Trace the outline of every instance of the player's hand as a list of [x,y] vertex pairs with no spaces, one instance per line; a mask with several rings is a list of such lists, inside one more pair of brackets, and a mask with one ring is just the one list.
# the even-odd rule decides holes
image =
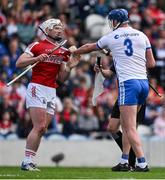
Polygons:
[[[82,56],[78,55],[71,54],[70,59],[70,61],[68,61],[67,66],[71,69],[75,67],[75,65],[76,67],[79,62],[81,57]],[[69,49],[70,52],[74,52],[77,48],[76,46],[71,46]]]
[[99,69],[99,67],[96,63],[94,66],[94,70],[96,73],[101,72],[102,68],[102,66],[101,64]]
[[78,48],[76,46],[72,46],[67,49],[72,53],[74,53],[74,51]]
[[36,57],[36,62],[41,61],[41,62],[47,60],[49,57],[50,56],[44,53]]
[[81,57],[80,55],[72,55],[71,54],[70,59],[67,63],[67,66],[71,69],[75,67],[75,65],[76,67],[79,62]]

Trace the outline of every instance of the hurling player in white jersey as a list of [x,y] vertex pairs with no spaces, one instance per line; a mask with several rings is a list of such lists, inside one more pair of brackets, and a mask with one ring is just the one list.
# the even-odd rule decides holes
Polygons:
[[152,51],[150,43],[147,37],[144,33],[133,28],[129,26],[128,12],[124,9],[115,9],[109,12],[108,17],[110,24],[114,31],[106,35],[101,38],[95,43],[86,44],[71,53],[76,54],[82,54],[104,49],[108,49],[112,52],[113,60],[115,67],[118,79],[119,84],[118,97],[118,104],[120,108],[122,131],[123,129],[123,151],[119,165],[127,165],[130,146],[132,146],[137,158],[137,165],[134,171],[140,171],[144,172],[149,170],[144,154],[142,147],[141,141],[137,132],[136,127],[136,117],[141,105],[144,104],[148,94],[149,88],[147,76],[147,72],[146,68],[151,68],[155,66],[155,62]]
[[27,89],[26,102],[26,106],[29,111],[33,126],[33,127],[27,138],[26,144],[25,155],[24,159],[21,165],[21,170],[34,171],[39,171],[35,164],[33,160],[36,154],[39,147],[42,135],[46,132],[47,128],[51,121],[53,117],[55,112],[56,98],[56,94],[57,80],[61,80],[62,82],[68,78],[71,70],[78,63],[80,56],[70,56],[70,51],[63,47],[58,48],[50,54],[51,50],[59,45],[59,41],[62,40],[62,37],[64,29],[62,24],[60,20],[52,18],[47,20],[43,22],[40,26],[45,34],[46,35],[45,39],[38,42],[35,42],[28,46],[25,51],[18,59],[15,66],[22,68],[35,63],[39,62],[32,70],[32,77]]

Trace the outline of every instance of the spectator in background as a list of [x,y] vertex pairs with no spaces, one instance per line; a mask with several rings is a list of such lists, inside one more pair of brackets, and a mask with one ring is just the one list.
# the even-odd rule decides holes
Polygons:
[[80,132],[82,135],[86,135],[88,137],[92,137],[92,133],[93,134],[97,133],[95,132],[98,131],[99,127],[99,123],[97,118],[94,114],[93,109],[90,107],[86,107],[86,109],[84,113],[85,114],[81,114],[78,119],[78,127],[80,131]]
[[2,119],[0,121],[0,136],[4,136],[2,137],[7,138],[7,136],[13,133],[15,133],[15,127],[12,120],[11,119],[10,112],[6,111],[4,111],[2,115]]
[[27,112],[25,112],[24,117],[23,115],[21,119],[19,119],[18,124],[16,131],[18,135],[18,137],[22,139],[22,138],[26,138],[30,132],[32,128],[32,124],[29,113]]
[[104,108],[100,105],[98,106],[97,107],[96,113],[98,120],[99,124],[99,128],[98,131],[102,132],[106,131],[106,130],[108,123],[107,115],[105,113]]
[[9,42],[8,48],[10,60],[10,69],[12,70],[12,74],[16,73],[17,71],[20,72],[18,71],[20,70],[16,69],[16,65],[15,65],[18,58],[21,54],[22,52],[21,48],[19,46],[19,40],[17,36],[16,34],[16,36],[12,36]]
[[34,40],[36,32],[36,27],[34,26],[34,22],[32,21],[32,17],[31,17],[32,15],[30,11],[26,10],[27,11],[22,11],[20,15],[21,17],[21,18],[18,24],[17,25],[18,32],[17,32],[19,37],[21,41],[22,42],[27,45],[28,44],[32,42]]
[[8,36],[12,36],[12,34],[16,34],[18,30],[17,27],[16,23],[16,19],[13,17],[11,13],[7,16],[7,26],[6,24],[7,28],[7,32]]
[[9,39],[7,35],[7,30],[5,26],[1,27],[0,28],[0,58],[8,53],[7,46],[8,48],[8,43]]
[[6,73],[7,77],[10,78],[12,77],[13,73],[11,68],[10,67],[10,57],[7,55],[3,55],[5,56],[2,56],[0,63],[0,74],[5,73]]
[[153,126],[154,130],[154,134],[159,137],[163,137],[161,138],[165,137],[165,106],[163,106],[161,113],[155,120]]
[[154,20],[155,20],[156,24],[158,25],[162,24],[165,20],[165,13],[157,7],[157,1],[155,0],[150,0],[148,6],[148,8],[147,8],[149,12],[149,17]]
[[61,121],[63,125],[63,129],[62,131],[63,135],[65,135],[67,137],[72,133],[70,132],[72,127],[70,126],[72,126],[71,117],[72,114],[76,113],[77,109],[74,106],[71,98],[65,98],[63,104],[63,111],[61,112],[60,119],[60,123]]
[[74,134],[75,136],[75,134],[79,134],[78,119],[78,113],[74,111],[72,112],[71,112],[70,116],[70,120],[68,122],[64,122],[63,127],[63,132],[62,130],[63,136],[64,134],[67,138],[68,137]]
[[0,119],[2,119],[3,113],[3,112],[7,112],[6,111],[10,113],[10,117],[13,122],[14,123],[16,124],[18,122],[19,116],[16,108],[10,98],[10,93],[5,90],[2,95],[1,97],[2,99],[0,103]]

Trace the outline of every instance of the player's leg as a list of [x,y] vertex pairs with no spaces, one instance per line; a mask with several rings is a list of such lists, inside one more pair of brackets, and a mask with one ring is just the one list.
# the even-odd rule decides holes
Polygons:
[[22,165],[22,169],[25,170],[38,170],[35,165],[33,160],[37,152],[38,148],[39,147],[42,135],[46,132],[47,128],[51,121],[53,116],[47,113],[46,110],[47,109],[33,107],[31,108],[29,108],[30,116],[32,121],[33,127],[27,138],[26,145],[25,156]]
[[113,107],[111,114],[108,119],[109,119],[109,123],[108,124],[107,129],[111,134],[113,138],[120,148],[122,151],[122,133],[119,129],[120,123],[120,113],[118,103],[117,99]]
[[144,102],[148,93],[148,90],[146,85],[146,89],[141,86],[141,80],[130,80],[120,84],[120,89],[119,100],[121,117],[122,123],[122,127],[125,131],[128,139],[136,155],[138,162],[139,167],[140,165],[141,171],[147,171],[148,169],[147,164],[144,157],[144,153],[142,147],[141,141],[136,129],[136,122],[138,107],[136,104],[139,104],[139,99],[142,99]]
[[[111,134],[113,138],[120,148],[123,153],[123,145],[124,147],[124,152],[125,154],[128,150],[129,152],[129,156],[128,161],[129,159],[129,164],[131,167],[135,167],[136,157],[131,147],[131,150],[130,148],[130,144],[129,146],[128,141],[124,140],[125,138],[123,139],[122,133],[119,129],[120,123],[120,113],[118,103],[118,101],[116,101],[113,107],[111,115],[109,118],[109,123],[107,129],[107,130],[112,133]],[[113,171],[121,171],[121,169],[122,169],[126,170],[124,169],[130,170],[130,167],[129,169],[128,164],[126,164],[126,168],[125,169],[122,165],[122,167],[120,167],[120,162],[119,164],[113,167],[112,168]],[[121,162],[125,162],[124,161],[121,157]],[[126,141],[127,142],[122,142],[122,141]],[[127,163],[126,161],[124,164]]]
[[33,160],[33,159],[35,156],[39,146],[41,139],[42,136],[45,132],[52,118],[52,114],[49,113],[48,115],[47,110],[47,98],[45,94],[47,88],[44,87],[40,85],[34,83],[30,83],[27,90],[26,103],[26,105],[29,110],[30,116],[32,121],[33,127],[27,138],[26,144],[25,155],[21,168],[23,170],[38,170],[35,166]]
[[137,109],[137,105],[128,106],[124,105],[125,106],[120,106],[121,117],[122,121],[122,126],[126,133],[129,140],[129,142],[130,142],[137,157],[137,158],[144,157],[144,154],[142,149],[142,145],[138,134],[136,128],[136,119]]
[[[145,102],[141,107],[139,111],[138,110],[137,119],[137,126],[138,128],[138,124],[143,121],[144,117],[145,119],[145,114],[146,104]],[[129,154],[129,165],[134,168],[135,168],[136,156],[132,148],[131,147]]]

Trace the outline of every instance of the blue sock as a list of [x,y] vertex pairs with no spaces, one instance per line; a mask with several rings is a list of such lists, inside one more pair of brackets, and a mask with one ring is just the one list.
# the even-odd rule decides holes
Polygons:
[[122,154],[122,157],[120,158],[127,160],[128,160],[129,156],[128,154]]
[[146,162],[144,157],[139,157],[141,158],[137,158],[138,163],[145,163]]
[[128,161],[129,155],[127,154],[122,154],[120,162],[122,164],[128,163]]

